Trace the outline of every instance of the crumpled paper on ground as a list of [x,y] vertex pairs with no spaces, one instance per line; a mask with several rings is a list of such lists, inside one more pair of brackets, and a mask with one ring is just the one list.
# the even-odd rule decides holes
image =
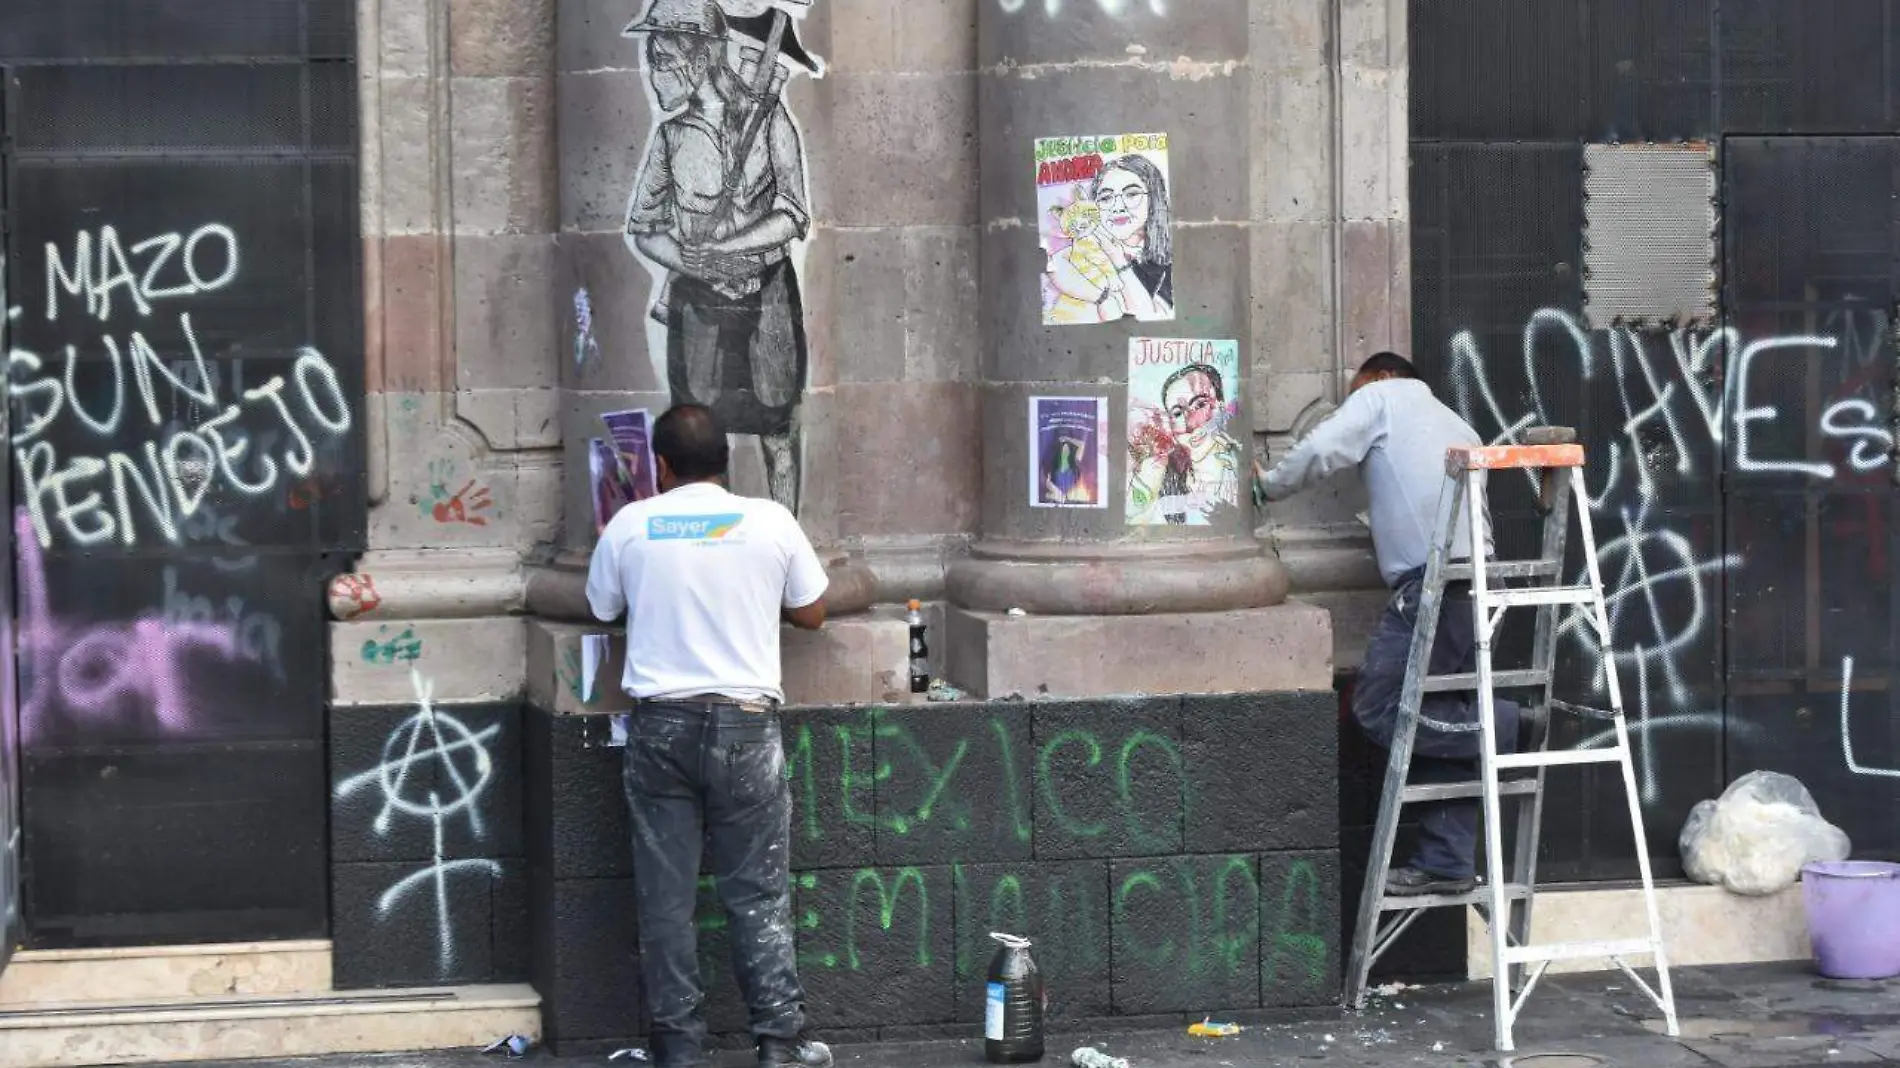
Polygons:
[[1755,771],[1736,779],[1717,800],[1703,800],[1693,807],[1678,838],[1687,876],[1696,882],[1721,886],[1737,895],[1756,896],[1769,895],[1795,884],[1805,863],[1846,860],[1852,848],[1846,832],[1826,821],[1808,790],[1797,779],[1779,772]]

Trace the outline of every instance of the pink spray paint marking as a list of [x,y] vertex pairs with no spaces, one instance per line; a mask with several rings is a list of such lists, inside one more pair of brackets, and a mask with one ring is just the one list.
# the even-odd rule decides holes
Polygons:
[[52,614],[43,557],[26,510],[19,509],[15,517],[22,610],[19,623],[19,650],[24,659],[24,693],[20,708],[21,738],[30,744],[51,721],[55,711],[62,709],[77,719],[126,721],[135,717],[147,718],[167,733],[187,733],[194,725],[187,665],[193,651],[208,650],[228,661],[244,659],[233,628],[227,624],[192,622],[166,623],[157,612],[148,612],[131,621],[67,626]]

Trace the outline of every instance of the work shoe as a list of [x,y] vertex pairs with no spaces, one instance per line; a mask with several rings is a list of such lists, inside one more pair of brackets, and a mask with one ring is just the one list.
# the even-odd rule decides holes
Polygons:
[[1476,877],[1456,878],[1434,874],[1409,865],[1389,870],[1384,887],[1387,894],[1393,896],[1455,895],[1473,891],[1477,885]]
[[801,1036],[795,1039],[761,1038],[758,1045],[760,1068],[778,1068],[782,1066],[794,1066],[798,1068],[829,1068],[833,1063],[833,1057],[827,1045],[805,1036]]

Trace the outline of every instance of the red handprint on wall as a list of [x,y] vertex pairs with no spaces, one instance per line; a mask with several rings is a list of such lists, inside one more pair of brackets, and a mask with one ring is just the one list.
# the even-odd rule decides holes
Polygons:
[[439,460],[430,464],[430,489],[428,499],[421,503],[423,513],[439,523],[456,523],[477,526],[487,526],[489,517],[482,514],[494,508],[494,501],[488,488],[478,484],[478,479],[470,478],[452,495],[447,489],[453,470],[452,462]]
[[478,514],[491,508],[494,503],[487,487],[477,487],[475,479],[471,479],[452,496],[433,505],[432,514],[435,521],[443,523],[462,523],[478,526],[487,526],[487,518]]

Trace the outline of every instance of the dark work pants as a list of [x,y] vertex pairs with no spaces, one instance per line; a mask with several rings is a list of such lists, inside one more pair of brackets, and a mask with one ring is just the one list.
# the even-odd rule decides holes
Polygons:
[[791,802],[777,714],[751,714],[733,705],[645,703],[632,715],[624,759],[624,783],[631,814],[642,980],[651,1020],[650,1051],[662,1068],[700,1063],[705,1045],[704,998],[697,962],[695,903],[703,843],[729,924],[733,969],[748,1007],[754,1037],[796,1038],[804,1028],[803,995],[796,972],[788,861]]
[[[1403,575],[1369,640],[1353,694],[1353,716],[1374,742],[1389,749],[1393,738],[1413,633],[1417,623],[1424,568]],[[1481,803],[1474,798],[1409,806],[1420,823],[1420,842],[1411,865],[1436,875],[1464,879],[1472,876]],[[1480,733],[1437,731],[1421,721],[1415,736],[1411,780],[1416,783],[1451,783],[1477,780]],[[1448,585],[1427,669],[1432,675],[1475,671],[1475,622],[1467,584]],[[1425,694],[1420,714],[1443,723],[1477,723],[1477,694],[1468,691]],[[1501,699],[1494,703],[1498,753],[1515,752],[1520,708],[1517,703]]]

